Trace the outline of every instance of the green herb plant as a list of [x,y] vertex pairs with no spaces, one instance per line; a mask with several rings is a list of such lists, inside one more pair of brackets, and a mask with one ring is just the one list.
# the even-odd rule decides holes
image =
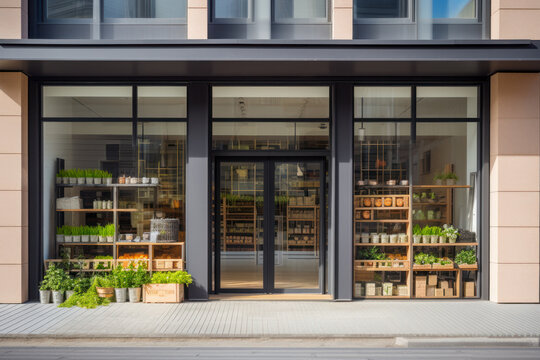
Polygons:
[[192,279],[191,275],[184,271],[176,271],[174,272],[154,272],[150,282],[154,284],[163,284],[174,283],[188,285],[192,283]]
[[474,249],[467,250],[465,249],[463,250],[462,250],[456,255],[454,261],[455,259],[456,264],[460,265],[463,264],[467,264],[471,265],[477,263],[476,252]]

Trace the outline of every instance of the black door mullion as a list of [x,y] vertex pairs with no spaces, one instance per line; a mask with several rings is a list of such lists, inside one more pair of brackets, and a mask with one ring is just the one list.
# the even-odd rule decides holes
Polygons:
[[267,293],[273,293],[275,289],[274,281],[275,277],[275,219],[275,167],[277,162],[271,160],[267,161],[266,177],[266,181],[268,184],[268,191],[265,191],[265,200],[268,204],[268,212],[265,216],[269,227],[265,233],[265,244],[267,244],[266,252],[267,254],[267,276],[268,284]]

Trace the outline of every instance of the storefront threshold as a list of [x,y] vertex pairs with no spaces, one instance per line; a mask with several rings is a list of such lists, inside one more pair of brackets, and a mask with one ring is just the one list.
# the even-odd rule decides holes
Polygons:
[[295,294],[245,294],[234,293],[236,294],[218,294],[209,296],[209,300],[214,301],[329,301],[333,300],[332,296],[328,294],[303,294],[299,293]]

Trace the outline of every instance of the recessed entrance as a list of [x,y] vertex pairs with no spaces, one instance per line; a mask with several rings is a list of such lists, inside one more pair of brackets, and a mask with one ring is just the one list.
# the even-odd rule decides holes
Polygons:
[[216,238],[215,249],[216,271],[215,275],[217,292],[258,293],[307,292],[322,293],[324,286],[323,236],[325,207],[324,186],[325,173],[323,160],[306,158],[284,159],[229,159],[216,160]]

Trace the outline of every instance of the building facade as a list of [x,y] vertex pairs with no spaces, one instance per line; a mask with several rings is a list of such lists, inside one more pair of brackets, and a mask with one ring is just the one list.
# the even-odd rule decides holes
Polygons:
[[35,299],[44,268],[57,259],[94,260],[84,272],[106,259],[146,261],[153,271],[187,268],[194,278],[187,295],[190,300],[208,300],[213,294],[262,293],[328,294],[334,300],[451,298],[489,300],[501,303],[536,303],[540,301],[540,39],[540,5],[528,0],[256,0],[0,0],[0,163],[5,170],[0,177],[0,277],[3,287],[0,302],[17,303]]

